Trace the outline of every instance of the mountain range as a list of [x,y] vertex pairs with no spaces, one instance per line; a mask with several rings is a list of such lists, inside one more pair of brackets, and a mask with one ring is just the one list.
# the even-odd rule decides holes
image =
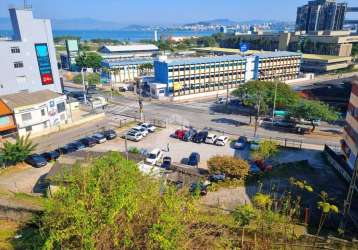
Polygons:
[[[149,26],[141,25],[134,25],[124,26],[116,22],[112,21],[106,21],[89,18],[80,18],[76,19],[52,19],[52,26],[54,30],[142,30],[150,28]],[[213,19],[215,20],[201,21],[189,24],[181,25],[180,26],[202,25],[207,26],[214,25],[218,25],[229,26],[237,24],[259,24],[269,22],[275,23],[280,21],[260,20],[239,21],[235,21],[228,19]],[[9,18],[0,17],[0,30],[11,30],[11,23]],[[176,25],[177,27],[180,25]]]

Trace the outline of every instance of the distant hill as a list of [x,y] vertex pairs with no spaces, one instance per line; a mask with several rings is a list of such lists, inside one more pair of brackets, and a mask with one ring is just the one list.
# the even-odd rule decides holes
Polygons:
[[[51,20],[52,26],[54,30],[119,30],[124,26],[115,22],[105,21],[88,18],[80,18],[76,19],[53,19]],[[0,30],[8,30],[12,28],[10,19],[6,17],[0,17]]]
[[150,26],[140,25],[130,25],[125,27],[124,27],[120,30],[145,30],[150,28]]
[[238,23],[239,22],[228,19],[215,19],[211,20],[205,21],[200,21],[196,23],[193,23],[187,24],[188,26],[195,25],[202,25],[206,26],[215,25],[220,25],[227,26],[234,25]]

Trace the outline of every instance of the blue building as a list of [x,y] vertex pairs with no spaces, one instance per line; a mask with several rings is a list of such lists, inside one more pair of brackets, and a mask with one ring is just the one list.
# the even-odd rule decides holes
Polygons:
[[267,81],[278,80],[285,81],[298,78],[302,54],[293,52],[280,52],[259,53],[248,56],[233,55],[213,57],[201,57],[181,59],[159,59],[154,62],[155,78],[155,82],[162,85],[166,83],[166,96],[181,96],[211,92],[218,92],[236,88],[241,84],[251,80],[269,80]]

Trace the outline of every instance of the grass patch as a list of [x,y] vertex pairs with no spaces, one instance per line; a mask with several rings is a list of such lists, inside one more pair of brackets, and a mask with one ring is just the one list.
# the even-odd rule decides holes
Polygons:
[[34,196],[24,193],[13,193],[13,196],[14,200],[18,201],[22,203],[27,204],[34,206],[42,207],[44,206],[45,198],[38,196]]
[[227,188],[232,188],[241,187],[245,185],[245,181],[244,180],[232,179],[231,180],[227,180],[215,183],[214,181],[208,188],[208,191],[213,192],[220,190],[218,189]]
[[20,163],[14,166],[12,166],[1,168],[0,169],[0,176],[5,176],[21,172],[29,168],[29,166],[23,163]]

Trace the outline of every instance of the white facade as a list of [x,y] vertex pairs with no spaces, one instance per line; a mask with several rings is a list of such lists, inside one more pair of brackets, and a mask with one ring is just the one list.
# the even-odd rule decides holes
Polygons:
[[[0,40],[0,95],[10,94],[25,90],[32,92],[47,89],[58,93],[62,92],[57,63],[55,50],[52,33],[51,24],[49,20],[37,19],[33,19],[32,9],[9,9],[14,35],[12,40]],[[51,71],[53,80],[51,84],[44,84],[44,73],[41,77],[39,64],[37,54],[35,49],[35,45],[42,45],[47,45],[50,67],[46,68]]]
[[53,128],[62,124],[67,124],[71,116],[68,112],[68,107],[66,101],[66,96],[63,95],[45,102],[40,103],[23,107],[14,108],[13,110],[19,136],[24,136],[28,134],[34,135],[35,134],[40,134],[44,132],[48,129]]
[[104,60],[111,61],[115,61],[128,59],[135,58],[150,58],[155,57],[158,55],[159,49],[157,46],[149,44],[140,44],[136,45],[129,45],[107,46],[103,46],[99,51]]

